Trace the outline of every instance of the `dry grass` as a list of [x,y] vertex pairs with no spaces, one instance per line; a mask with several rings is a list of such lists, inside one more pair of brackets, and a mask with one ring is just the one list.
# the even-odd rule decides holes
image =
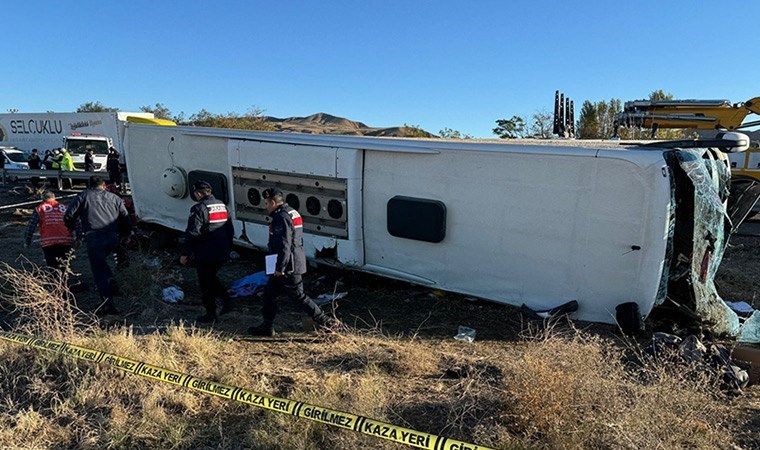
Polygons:
[[503,419],[513,424],[514,431],[549,448],[669,448],[678,447],[701,448],[730,448],[731,410],[720,394],[718,378],[714,374],[690,371],[671,362],[655,362],[636,352],[632,361],[625,348],[599,337],[576,333],[563,337],[550,332],[525,341],[510,368],[508,376],[511,380],[506,392],[508,406]]
[[[712,374],[696,375],[668,362],[653,362],[641,356],[635,347],[574,330],[546,330],[530,333],[518,342],[461,342],[386,335],[379,329],[346,332],[330,338],[276,341],[237,341],[213,332],[175,323],[164,332],[138,336],[129,326],[106,330],[90,326],[63,300],[67,294],[38,286],[50,282],[35,272],[32,283],[25,272],[2,267],[4,305],[15,304],[19,327],[26,332],[59,339],[253,390],[316,404],[496,448],[731,448],[737,436],[730,401],[722,395]],[[113,448],[396,449],[401,445],[212,397],[83,362],[0,342],[0,448]],[[143,286],[155,286],[155,281],[145,280]]]
[[75,304],[74,297],[68,289],[73,274],[70,268],[71,258],[65,262],[63,269],[59,271],[39,267],[22,257],[17,268],[5,262],[0,262],[0,301],[4,310],[17,318],[16,331],[40,335],[55,339],[67,339],[76,335],[78,330],[90,328],[98,324],[93,316],[82,311]]

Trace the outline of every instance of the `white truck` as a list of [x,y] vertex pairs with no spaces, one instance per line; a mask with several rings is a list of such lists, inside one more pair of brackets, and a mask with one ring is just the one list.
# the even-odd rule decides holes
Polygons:
[[66,147],[70,152],[76,168],[80,170],[84,170],[84,154],[88,148],[94,149],[96,170],[105,170],[106,155],[110,146],[114,146],[123,155],[123,145],[124,123],[130,118],[139,120],[161,122],[155,119],[153,113],[133,112],[106,112],[74,113],[18,113],[0,114],[0,146],[13,146],[28,154],[36,147],[42,157],[47,149]]
[[137,213],[142,220],[183,231],[192,202],[187,189],[199,178],[212,184],[215,196],[230,206],[237,244],[258,248],[266,248],[269,218],[260,195],[263,189],[276,185],[286,194],[286,201],[300,212],[304,221],[304,246],[307,256],[319,262],[372,273],[540,311],[576,300],[575,319],[612,323],[633,312],[643,318],[664,301],[678,301],[721,332],[737,334],[739,319],[719,298],[712,280],[729,238],[725,225],[725,188],[730,176],[726,155],[719,150],[746,149],[749,139],[686,143],[686,149],[660,142],[649,146],[613,143],[526,141],[507,143],[401,139],[273,133],[191,127],[153,127],[128,122],[125,132],[126,159]]
[[93,160],[95,167],[95,171],[105,171],[109,149],[113,144],[113,139],[102,135],[74,133],[74,134],[64,137],[64,147],[71,155],[76,170],[85,170],[85,165],[84,161],[86,152],[93,149]]

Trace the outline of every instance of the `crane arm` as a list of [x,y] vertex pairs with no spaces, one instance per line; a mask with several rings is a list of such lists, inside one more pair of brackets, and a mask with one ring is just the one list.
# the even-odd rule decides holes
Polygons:
[[760,97],[755,97],[745,102],[732,104],[727,100],[682,100],[652,101],[640,100],[626,103],[623,111],[615,116],[615,126],[635,126],[654,129],[663,128],[715,129],[735,130],[742,127],[744,119],[751,113],[760,115]]

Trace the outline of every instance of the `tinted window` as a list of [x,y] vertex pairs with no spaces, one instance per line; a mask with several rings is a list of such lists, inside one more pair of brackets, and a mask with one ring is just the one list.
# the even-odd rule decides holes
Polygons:
[[27,158],[23,155],[23,153],[10,152],[6,152],[7,158],[14,162],[27,162]]
[[229,203],[229,197],[227,179],[225,175],[220,173],[206,171],[196,170],[188,173],[188,189],[191,190],[194,183],[200,180],[205,181],[212,186],[212,192],[213,196],[227,204]]
[[436,200],[397,196],[389,200],[387,206],[387,230],[393,236],[404,238],[436,243],[440,242],[445,238],[446,230],[446,207],[443,202]]

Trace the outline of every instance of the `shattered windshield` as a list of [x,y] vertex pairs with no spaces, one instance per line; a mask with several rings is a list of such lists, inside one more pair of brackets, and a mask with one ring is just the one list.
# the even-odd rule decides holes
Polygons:
[[739,332],[739,317],[726,305],[718,294],[714,282],[715,275],[722,259],[731,225],[727,215],[724,200],[727,196],[728,181],[731,173],[725,163],[713,157],[708,149],[690,149],[678,151],[679,164],[694,185],[694,207],[693,250],[690,267],[690,276],[695,298],[695,312],[706,322],[711,324],[715,333],[735,335]]

